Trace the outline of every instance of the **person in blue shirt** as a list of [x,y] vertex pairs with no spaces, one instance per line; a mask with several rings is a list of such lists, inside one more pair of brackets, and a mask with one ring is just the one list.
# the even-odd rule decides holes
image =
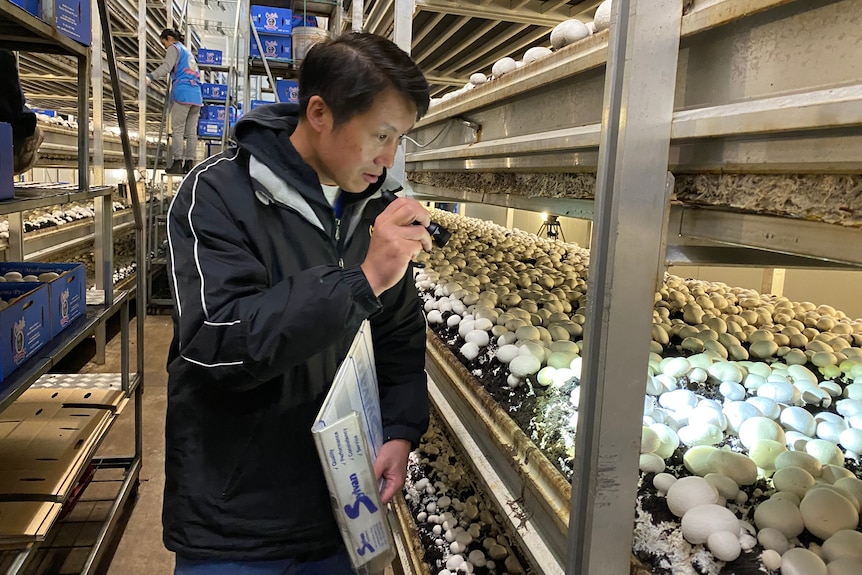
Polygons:
[[170,29],[164,29],[160,35],[160,40],[166,51],[165,59],[157,69],[147,75],[147,84],[171,75],[171,99],[172,153],[173,163],[165,172],[169,174],[184,174],[190,171],[194,163],[197,144],[197,132],[201,109],[203,104],[200,77],[195,60],[188,48],[182,44],[180,32]]

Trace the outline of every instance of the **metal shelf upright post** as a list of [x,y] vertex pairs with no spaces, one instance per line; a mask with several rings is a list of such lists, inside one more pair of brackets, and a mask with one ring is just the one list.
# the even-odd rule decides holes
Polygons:
[[[612,5],[611,25],[604,93],[604,107],[596,189],[596,208],[592,233],[584,361],[573,474],[566,573],[625,575],[631,570],[630,554],[617,552],[622,548],[631,549],[640,451],[642,418],[654,293],[658,290],[672,180],[667,171],[682,10],[681,0],[616,0]],[[617,350],[627,349],[627,361],[614,361]]]

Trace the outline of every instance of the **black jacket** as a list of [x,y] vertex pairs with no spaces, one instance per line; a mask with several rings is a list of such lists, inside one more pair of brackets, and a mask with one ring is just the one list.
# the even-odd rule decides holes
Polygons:
[[372,223],[385,206],[379,195],[380,182],[362,194],[347,194],[343,217],[337,221],[314,172],[295,151],[288,138],[297,124],[295,105],[273,105],[257,109],[237,123],[235,135],[240,147],[209,158],[186,176],[168,212],[169,274],[175,299],[174,336],[168,359],[168,403],[166,429],[166,480],[163,515],[165,545],[185,558],[223,560],[313,559],[334,553],[342,546],[310,428],[338,366],[362,320],[371,318],[385,439],[404,438],[416,445],[427,426],[428,403],[424,365],[425,324],[410,270],[398,285],[376,298],[359,266],[368,248]]

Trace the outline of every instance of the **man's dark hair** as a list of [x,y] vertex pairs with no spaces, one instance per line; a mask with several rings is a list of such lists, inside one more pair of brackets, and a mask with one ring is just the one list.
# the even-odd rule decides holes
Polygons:
[[332,111],[336,127],[369,110],[376,96],[390,87],[412,100],[416,107],[418,120],[426,113],[429,105],[429,87],[426,79],[412,59],[394,43],[383,37],[366,33],[347,33],[333,40],[316,44],[310,49],[301,65],[299,83],[299,105],[304,115],[311,97],[318,94]]

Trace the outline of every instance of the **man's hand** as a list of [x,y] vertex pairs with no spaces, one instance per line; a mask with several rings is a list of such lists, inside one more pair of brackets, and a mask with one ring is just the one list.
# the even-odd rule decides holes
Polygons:
[[425,229],[430,223],[430,216],[427,210],[417,201],[411,198],[399,198],[394,201],[376,218],[367,255],[361,267],[376,297],[399,282],[404,275],[411,260],[423,250],[429,251],[432,247],[432,240]]
[[401,439],[393,439],[383,444],[374,463],[374,471],[377,479],[383,479],[384,483],[381,494],[381,501],[385,506],[391,499],[403,486],[406,479],[408,457],[412,447],[408,441]]

